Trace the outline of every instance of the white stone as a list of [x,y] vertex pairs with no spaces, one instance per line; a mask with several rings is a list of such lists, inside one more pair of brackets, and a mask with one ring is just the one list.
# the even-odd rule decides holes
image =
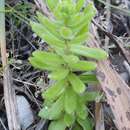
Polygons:
[[26,130],[26,128],[30,126],[34,121],[34,117],[32,111],[30,107],[30,105],[26,98],[23,96],[17,96],[17,100],[18,114],[19,119],[22,129],[22,130]]

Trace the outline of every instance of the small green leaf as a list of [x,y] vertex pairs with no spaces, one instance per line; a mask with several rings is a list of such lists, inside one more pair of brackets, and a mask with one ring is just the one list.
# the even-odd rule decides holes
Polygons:
[[78,13],[82,8],[84,6],[85,0],[78,0],[78,1],[76,5],[76,9]]
[[64,117],[64,121],[67,127],[68,125],[68,127],[72,126],[73,122],[74,124],[75,119],[75,115],[73,114],[65,114]]
[[60,68],[59,69],[55,71],[48,75],[50,76],[47,76],[51,79],[55,80],[59,80],[66,79],[64,78],[68,75],[69,71],[68,69]]
[[63,58],[66,63],[73,64],[77,63],[79,60],[79,58],[77,56],[73,55],[63,55]]
[[84,73],[80,75],[79,74],[80,79],[85,83],[92,84],[99,84],[99,83],[98,79],[97,79],[95,74],[89,73]]
[[64,92],[65,88],[65,82],[66,81],[62,80],[55,83],[55,84],[50,87],[44,92],[43,91],[42,97],[48,100],[54,100]]
[[47,30],[58,38],[60,39],[63,38],[59,35],[58,31],[61,25],[62,24],[60,24],[54,20],[51,20],[42,14],[43,13],[37,12],[37,18],[40,23],[44,26],[45,26]]
[[44,105],[44,109],[43,107],[39,113],[39,116],[42,118],[51,120],[58,119],[59,119],[62,114],[64,106],[63,104],[64,100],[64,96],[61,96],[57,101],[53,103],[51,107],[45,106]]
[[41,38],[46,42],[52,47],[54,48],[55,46],[58,47],[64,48],[65,46],[65,44],[63,40],[59,39],[56,37],[50,32],[41,24],[34,22],[31,21],[30,24],[32,28],[33,31]]
[[33,56],[40,61],[44,62],[46,64],[53,66],[57,66],[65,63],[60,56],[54,53],[50,52],[40,51],[41,50],[37,51],[36,51],[32,53]]
[[66,113],[71,114],[73,114],[75,112],[77,105],[77,95],[76,94],[71,87],[68,87],[65,92],[65,109]]
[[79,119],[77,119],[78,123],[82,126],[83,130],[92,130],[93,128],[92,129],[92,124],[90,120],[87,118],[85,120]]
[[[88,24],[89,22],[90,24],[92,19],[95,15],[95,10],[93,5],[92,4],[93,8],[89,8],[89,5],[88,5],[85,10],[84,12],[76,14],[73,18],[72,16],[72,20],[71,18],[70,21],[69,26],[73,28],[76,28],[83,27],[87,21]],[[75,21],[75,22],[73,21],[77,19],[79,21]]]
[[61,119],[62,120],[52,121],[50,124],[48,130],[65,130],[66,126],[65,122]]
[[53,13],[57,21],[61,21],[59,22],[64,23],[64,17],[62,16],[62,12],[61,11],[62,7],[61,3],[58,3],[56,8],[55,9]]
[[72,37],[72,32],[70,28],[66,27],[62,27],[60,30],[60,35],[65,39],[71,39]]
[[81,23],[85,22],[84,19],[85,21],[85,17],[84,13],[78,13],[74,15],[70,18],[69,22],[68,26],[69,24],[69,27],[74,28],[79,27],[80,24],[81,26]]
[[84,92],[86,87],[85,87],[84,83],[80,80],[80,78],[73,73],[71,73],[68,77],[68,79],[72,86],[75,92],[79,94]]
[[72,39],[69,43],[70,44],[76,44],[74,45],[78,44],[80,45],[81,44],[85,43],[85,42],[88,38],[90,36],[89,33],[85,33],[77,36],[74,36],[76,37]]
[[46,64],[42,61],[34,57],[30,57],[29,60],[29,61],[35,68],[43,70],[54,70],[56,68],[51,66],[50,66]]
[[[84,43],[85,39],[84,41],[86,35],[86,39],[87,41],[90,37],[89,28],[90,30],[90,25],[91,21],[86,20],[88,21],[84,22],[80,25],[73,28],[72,29],[73,32],[75,32],[76,39],[75,40],[77,41],[82,40],[82,43]],[[79,43],[77,42],[76,42],[77,44]],[[81,43],[81,42],[80,41],[80,43]]]
[[50,10],[51,11],[52,11],[56,8],[57,4],[58,2],[59,4],[59,0],[46,0],[46,3],[48,7]]
[[88,115],[88,113],[85,103],[80,100],[80,96],[78,99],[78,103],[76,111],[76,114],[78,118],[85,120]]
[[70,48],[71,51],[76,54],[81,55],[86,57],[91,58],[98,60],[102,60],[107,58],[108,56],[108,55],[104,50],[96,48],[91,48],[80,45],[71,45]]
[[92,2],[90,2],[81,14],[81,11],[77,16],[77,14],[71,17],[69,24],[70,27],[72,27],[73,32],[77,32],[77,33],[81,34],[83,33],[78,33],[82,30],[80,29],[86,28],[85,32],[88,32],[89,30],[89,29],[91,22],[92,18],[95,16],[96,12],[96,10]]
[[90,24],[89,22],[86,22],[86,25],[85,23],[77,28],[76,29],[72,29],[76,32],[76,36],[79,37],[83,36],[82,37],[86,34],[86,41],[90,39],[91,37],[91,33],[89,32]]
[[69,65],[72,69],[74,71],[90,71],[95,70],[97,65],[96,64],[96,63],[88,61],[80,61],[75,64],[69,64]]
[[53,13],[57,20],[61,21],[65,26],[67,22],[68,21],[69,21],[70,14],[71,16],[75,11],[74,4],[70,4],[70,2],[68,1],[62,1],[58,3],[56,8]]
[[85,92],[81,97],[84,102],[91,102],[96,100],[96,98],[100,96],[99,92]]
[[76,111],[77,113],[77,115],[79,118],[84,120],[88,114],[87,110],[85,105],[83,105],[79,104],[78,110]]

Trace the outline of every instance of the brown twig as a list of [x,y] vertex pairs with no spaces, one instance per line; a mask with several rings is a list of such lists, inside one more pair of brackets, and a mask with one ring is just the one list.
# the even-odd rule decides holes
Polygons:
[[[106,11],[107,11],[106,18],[106,23],[107,21],[106,25],[107,23],[106,27],[108,27],[110,23],[111,14],[110,7],[108,5]],[[109,39],[109,37],[105,36],[105,48],[108,52]],[[111,3],[111,1],[109,0],[106,1],[109,3]]]
[[105,130],[104,121],[104,117],[103,108],[101,103],[96,103],[95,118],[96,116],[96,126],[95,130]]

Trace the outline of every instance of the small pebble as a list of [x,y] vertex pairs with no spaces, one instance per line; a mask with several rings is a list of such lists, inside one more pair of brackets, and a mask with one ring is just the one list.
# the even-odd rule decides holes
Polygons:
[[30,105],[26,98],[23,96],[17,96],[17,100],[18,114],[19,119],[22,129],[22,130],[26,130],[34,121],[34,118],[33,113],[30,107]]

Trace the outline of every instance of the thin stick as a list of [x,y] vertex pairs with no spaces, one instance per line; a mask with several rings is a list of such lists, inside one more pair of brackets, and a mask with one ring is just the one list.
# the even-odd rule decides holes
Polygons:
[[4,130],[8,130],[7,129],[4,124],[1,118],[0,117],[0,122],[4,129]]
[[10,73],[9,66],[7,65],[6,48],[5,30],[5,2],[4,0],[0,0],[0,7],[2,11],[3,9],[3,12],[0,12],[0,42],[1,50],[1,54],[3,69],[3,74],[4,90],[4,98],[6,111],[7,115],[9,130],[20,130],[20,127],[17,116],[17,108],[16,110],[17,106],[16,103],[15,92],[12,82],[12,77]]
[[6,46],[5,33],[5,15],[4,11],[5,9],[4,4],[5,4],[4,0],[0,0],[0,7],[2,11],[3,9],[3,12],[0,12],[0,38],[1,52],[2,61],[3,67],[5,67],[7,63],[6,52]]
[[[110,23],[111,14],[110,7],[108,5],[106,10],[107,12],[106,20],[107,24],[106,22],[107,26],[106,24],[107,29]],[[105,48],[108,52],[109,39],[109,37],[105,36]],[[110,0],[107,0],[108,3],[110,3]]]
[[101,103],[96,103],[95,105],[96,109],[95,110],[96,124],[95,130],[105,130],[104,119],[103,107]]

